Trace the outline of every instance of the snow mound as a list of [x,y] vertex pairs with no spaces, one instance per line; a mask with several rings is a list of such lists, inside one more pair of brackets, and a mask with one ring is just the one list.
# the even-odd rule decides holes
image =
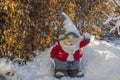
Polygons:
[[[84,67],[85,72],[85,76],[87,79],[88,80],[120,80],[120,67],[119,69],[120,63],[120,48],[114,46],[104,41],[92,41],[89,46],[87,46],[84,50],[84,56],[83,60],[84,58],[83,63],[85,64]],[[86,63],[84,62],[85,60],[86,62]]]
[[[84,48],[83,52],[84,54],[82,62],[82,67],[81,67],[85,75],[85,77],[81,78],[76,78],[64,77],[60,80],[120,80],[120,67],[119,69],[120,63],[120,48],[110,44],[104,41],[100,41],[96,40],[93,39],[89,45]],[[58,80],[53,76],[54,72],[54,66],[50,57],[49,56],[50,50],[52,49],[47,49],[43,52],[37,51],[35,51],[38,56],[31,62],[28,62],[26,65],[20,66],[17,64],[13,64],[12,62],[6,63],[5,59],[0,59],[0,75],[1,75],[5,76],[7,80]],[[7,75],[5,74],[10,73]]]

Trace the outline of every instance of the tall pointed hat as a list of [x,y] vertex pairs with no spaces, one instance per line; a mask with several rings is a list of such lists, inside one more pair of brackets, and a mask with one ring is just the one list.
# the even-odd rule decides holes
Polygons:
[[80,34],[78,30],[75,26],[71,20],[67,15],[68,14],[63,13],[65,12],[60,12],[59,14],[62,18],[62,23],[60,29],[60,33],[58,39],[58,40],[62,40],[66,38],[69,34],[73,34],[77,37],[80,37]]

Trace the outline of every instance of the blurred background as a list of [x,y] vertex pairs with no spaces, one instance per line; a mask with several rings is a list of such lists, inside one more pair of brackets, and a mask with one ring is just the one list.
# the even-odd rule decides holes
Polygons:
[[0,0],[0,57],[5,57],[11,60],[20,61],[28,61],[32,60],[32,58],[36,56],[33,52],[33,51],[37,50],[44,51],[46,47],[47,48],[53,45],[57,40],[57,39],[59,32],[61,22],[61,18],[57,15],[59,9],[65,12],[72,20],[76,26],[79,30],[81,34],[85,32],[89,32],[90,34],[95,36],[96,39],[102,40],[106,38],[111,39],[119,38],[120,36],[120,28],[119,30],[120,22],[120,1],[118,0]]

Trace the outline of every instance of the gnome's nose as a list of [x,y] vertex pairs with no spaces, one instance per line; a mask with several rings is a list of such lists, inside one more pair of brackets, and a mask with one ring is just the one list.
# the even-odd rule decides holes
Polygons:
[[72,38],[71,37],[69,41],[71,42],[74,42],[74,39]]

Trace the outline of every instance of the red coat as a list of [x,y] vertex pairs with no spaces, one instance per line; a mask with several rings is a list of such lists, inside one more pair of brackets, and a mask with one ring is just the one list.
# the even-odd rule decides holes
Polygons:
[[[52,48],[52,49],[50,53],[50,57],[53,58],[55,58],[61,61],[65,62],[66,61],[69,54],[62,49],[59,42]],[[85,40],[84,40],[80,42],[80,47],[79,45],[80,49],[78,51],[77,49],[73,55],[75,61],[79,60],[82,56],[83,55],[82,52],[81,48],[87,45],[89,43]]]

